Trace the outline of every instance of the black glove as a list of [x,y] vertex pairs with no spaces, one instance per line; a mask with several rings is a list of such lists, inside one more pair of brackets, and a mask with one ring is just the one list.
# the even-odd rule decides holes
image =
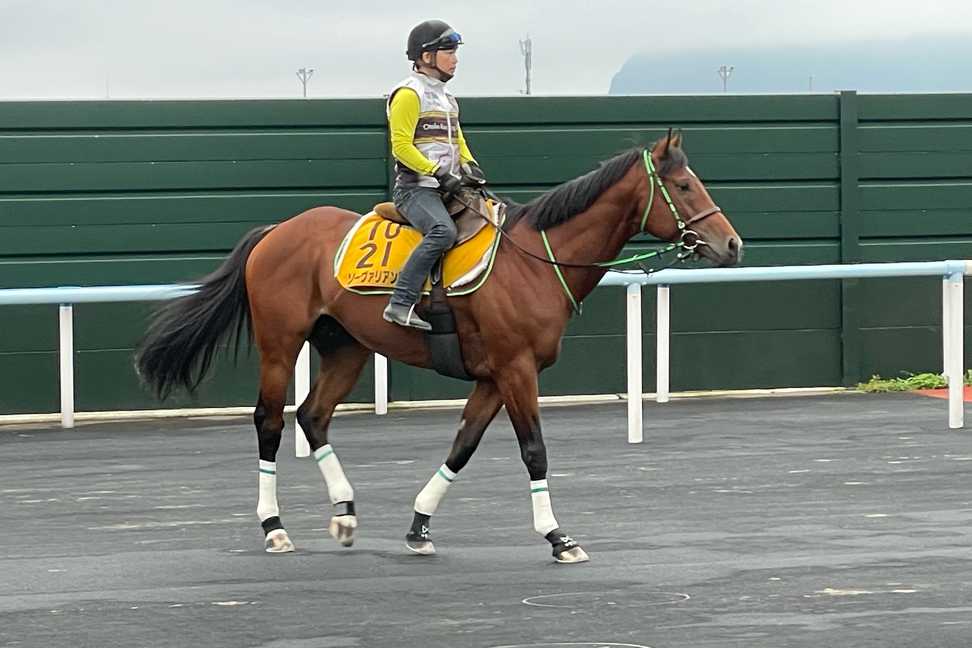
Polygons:
[[462,188],[462,180],[459,176],[442,167],[435,172],[434,176],[439,183],[439,190],[447,197],[455,194]]
[[486,178],[484,173],[476,162],[470,161],[462,165],[462,179],[463,185],[470,187],[483,187],[486,183]]

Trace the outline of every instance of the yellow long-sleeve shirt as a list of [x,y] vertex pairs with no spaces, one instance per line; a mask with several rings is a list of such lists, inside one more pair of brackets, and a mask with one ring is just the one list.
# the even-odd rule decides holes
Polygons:
[[[415,135],[420,113],[420,100],[415,91],[409,88],[400,88],[392,98],[389,111],[389,125],[393,157],[402,164],[416,172],[425,175],[433,175],[438,168],[438,164],[428,159],[415,145]],[[470,151],[460,128],[458,128],[455,137],[460,153],[460,162],[463,163],[476,160]]]

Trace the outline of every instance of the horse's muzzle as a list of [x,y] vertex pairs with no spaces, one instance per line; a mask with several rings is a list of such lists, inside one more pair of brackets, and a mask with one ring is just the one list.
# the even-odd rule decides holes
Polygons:
[[733,234],[720,241],[707,240],[698,246],[698,251],[701,255],[718,266],[723,267],[729,267],[738,265],[741,261],[743,256],[743,243],[740,237]]

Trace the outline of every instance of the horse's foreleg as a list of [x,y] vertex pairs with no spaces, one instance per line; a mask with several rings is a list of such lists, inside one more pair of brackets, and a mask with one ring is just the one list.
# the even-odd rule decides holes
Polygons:
[[521,457],[530,475],[530,486],[535,530],[552,544],[555,561],[563,563],[587,562],[588,556],[575,540],[560,528],[554,515],[547,480],[547,454],[541,431],[539,412],[537,373],[532,363],[522,362],[501,373],[497,382],[520,447]]
[[367,361],[370,351],[356,342],[350,342],[336,349],[323,348],[315,344],[321,352],[321,367],[311,395],[298,407],[297,418],[304,432],[322,474],[334,512],[328,527],[331,535],[344,546],[351,546],[357,525],[352,488],[334,451],[328,440],[329,425],[335,408],[353,388]]
[[495,416],[502,404],[498,390],[493,382],[478,382],[464,408],[458,432],[446,462],[439,468],[415,499],[413,523],[406,537],[406,545],[410,550],[423,555],[433,554],[435,550],[431,540],[430,519],[460,470],[466,465],[477,447],[487,427]]
[[259,497],[257,513],[265,535],[265,548],[267,552],[277,553],[294,551],[294,546],[280,520],[276,491],[276,466],[275,457],[281,441],[281,433],[284,425],[283,414],[287,388],[293,368],[285,362],[265,361],[261,361],[261,383],[259,399],[254,412],[254,423],[257,430],[259,453]]

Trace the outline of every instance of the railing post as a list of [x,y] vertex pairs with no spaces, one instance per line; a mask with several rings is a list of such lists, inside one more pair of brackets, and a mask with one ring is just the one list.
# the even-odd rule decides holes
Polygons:
[[950,350],[951,300],[949,287],[950,281],[950,275],[944,275],[942,282],[942,316],[943,366],[942,373],[947,379],[950,372],[950,364],[951,354]]
[[74,369],[73,356],[74,352],[73,341],[73,306],[69,304],[62,304],[59,308],[59,362],[60,384],[61,422],[63,428],[74,428]]
[[945,362],[948,385],[949,407],[949,429],[958,429],[964,427],[964,345],[963,341],[964,325],[964,306],[963,302],[964,288],[964,278],[962,273],[955,273],[947,277],[948,303],[946,314],[948,322],[946,327],[948,336],[947,345],[947,356]]
[[666,285],[658,285],[657,289],[656,310],[656,403],[669,403],[670,351],[670,287]]
[[376,415],[386,415],[388,408],[388,361],[385,356],[376,353],[374,356],[374,369],[375,411]]
[[628,443],[641,443],[643,439],[642,404],[642,368],[643,364],[642,349],[642,301],[641,286],[637,284],[629,284],[626,289],[626,319],[627,383],[628,418]]
[[[295,404],[298,408],[308,396],[310,389],[310,342],[305,342],[298,356],[295,368]],[[300,423],[298,421],[295,426],[295,449],[296,457],[308,457],[310,453],[310,447]]]

